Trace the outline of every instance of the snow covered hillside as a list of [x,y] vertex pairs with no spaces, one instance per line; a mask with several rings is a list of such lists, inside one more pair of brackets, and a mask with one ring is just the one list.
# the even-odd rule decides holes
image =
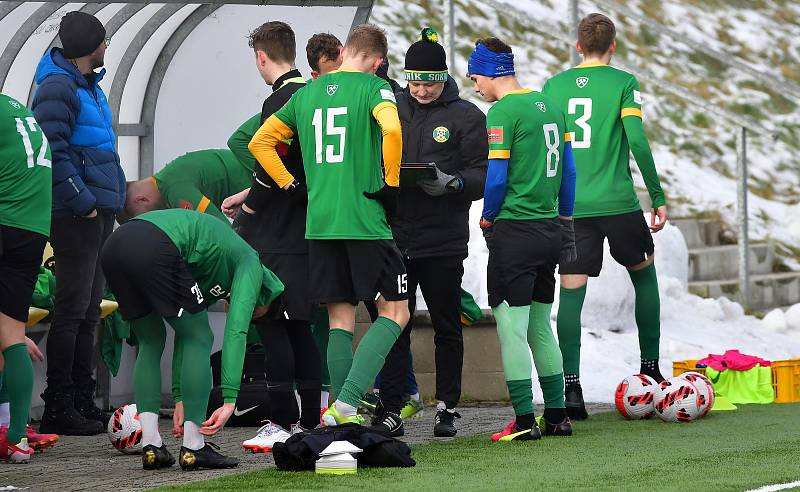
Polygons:
[[[630,15],[619,15],[589,0],[581,0],[581,14],[596,11],[609,13],[618,25],[619,52],[616,60],[639,76],[645,96],[644,112],[647,129],[673,217],[718,217],[734,225],[736,192],[736,124],[752,120],[758,124],[748,139],[751,179],[750,211],[752,239],[774,239],[781,245],[782,261],[796,270],[800,265],[800,120],[797,97],[779,90],[752,72],[757,71],[800,84],[800,5],[794,2],[669,0],[665,2],[637,0],[609,2],[680,34],[676,40]],[[662,372],[671,375],[671,361],[698,357],[734,348],[770,359],[800,357],[800,307],[761,320],[745,314],[741,306],[726,299],[704,299],[687,293],[687,247],[677,227],[669,226],[655,237],[662,306]],[[463,76],[475,38],[491,34],[507,40],[514,48],[518,76],[525,85],[538,90],[549,76],[569,67],[567,1],[554,0],[456,0],[456,60],[449,63],[462,88],[462,94],[485,110],[489,107],[476,96]],[[583,379],[587,401],[611,401],[616,383],[638,367],[638,345],[633,314],[632,286],[624,269],[615,264],[606,251],[604,274],[590,282],[583,318]],[[388,30],[393,77],[401,79],[405,50],[425,25],[437,28],[446,46],[446,3],[423,0],[404,3],[378,0],[371,20]],[[486,307],[485,270],[487,251],[477,226],[481,204],[477,202],[472,208],[470,254],[465,264],[464,287],[475,295],[482,307]],[[700,50],[700,46],[737,58],[756,70],[733,68]],[[714,112],[718,108],[731,113],[737,121],[726,119]],[[664,81],[664,87],[645,81],[649,78]],[[418,296],[418,306],[424,309],[424,300]]]

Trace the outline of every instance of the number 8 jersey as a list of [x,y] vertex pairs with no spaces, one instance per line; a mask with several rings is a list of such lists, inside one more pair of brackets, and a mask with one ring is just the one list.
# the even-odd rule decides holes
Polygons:
[[567,127],[572,135],[572,147],[575,157],[577,177],[574,218],[615,215],[641,210],[634,186],[629,165],[630,145],[623,126],[623,118],[630,117],[641,118],[641,94],[637,80],[632,74],[606,65],[584,64],[557,74],[546,82],[542,91],[564,110]]
[[489,147],[489,159],[508,159],[506,194],[496,220],[519,220],[557,218],[558,195],[561,185],[562,168],[561,164],[566,138],[563,112],[550,99],[537,92],[523,89],[505,95],[490,108],[487,114],[487,128]]
[[22,229],[48,236],[50,232],[52,196],[51,154],[47,140],[29,109],[13,98],[0,94],[0,225]]
[[335,71],[320,77],[295,93],[290,101],[273,115],[295,132],[300,141],[309,199],[306,232],[306,239],[359,239],[374,240],[393,239],[383,207],[378,201],[366,198],[362,193],[376,191],[383,187],[381,129],[374,116],[385,104],[396,105],[394,95],[388,83],[373,75],[361,72]]

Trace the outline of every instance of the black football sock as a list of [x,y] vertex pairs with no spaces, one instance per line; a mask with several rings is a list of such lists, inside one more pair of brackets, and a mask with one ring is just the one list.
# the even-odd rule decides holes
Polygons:
[[649,360],[641,359],[640,373],[651,377],[656,380],[657,384],[661,382],[665,379],[661,373],[658,365],[659,359],[647,359]]
[[517,428],[523,430],[528,429],[532,429],[535,424],[535,413],[528,413],[528,414],[516,416],[516,424]]
[[564,421],[567,416],[565,408],[545,408],[544,413],[544,417],[549,423],[554,424],[558,424]]
[[565,374],[565,384],[567,387],[574,386],[579,386],[580,384],[579,376],[575,374]]

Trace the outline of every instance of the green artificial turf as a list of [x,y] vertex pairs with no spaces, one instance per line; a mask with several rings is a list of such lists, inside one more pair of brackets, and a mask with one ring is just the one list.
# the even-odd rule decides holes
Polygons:
[[686,424],[668,424],[656,419],[644,421],[625,421],[614,412],[596,415],[575,425],[575,436],[567,438],[544,438],[537,442],[491,443],[486,435],[413,446],[413,454],[418,466],[405,469],[361,469],[356,476],[319,476],[312,472],[285,472],[269,469],[190,484],[174,488],[201,490],[313,489],[320,490],[422,491],[471,490],[672,490],[678,491],[725,490],[743,491],[765,485],[800,480],[800,404],[741,405],[737,411],[713,412],[703,420]]

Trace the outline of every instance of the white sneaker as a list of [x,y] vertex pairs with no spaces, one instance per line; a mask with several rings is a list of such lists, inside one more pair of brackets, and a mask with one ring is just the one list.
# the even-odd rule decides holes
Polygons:
[[266,420],[266,424],[259,429],[257,435],[253,438],[243,442],[243,448],[247,451],[254,453],[266,453],[271,452],[274,445],[279,442],[283,443],[292,435],[278,425]]
[[12,463],[28,463],[34,451],[29,446],[27,438],[23,437],[18,444],[15,445],[7,440],[5,435],[0,436],[0,461],[4,461]]
[[298,434],[309,431],[309,429],[304,428],[298,423],[294,424],[292,424],[290,433],[292,436]]

